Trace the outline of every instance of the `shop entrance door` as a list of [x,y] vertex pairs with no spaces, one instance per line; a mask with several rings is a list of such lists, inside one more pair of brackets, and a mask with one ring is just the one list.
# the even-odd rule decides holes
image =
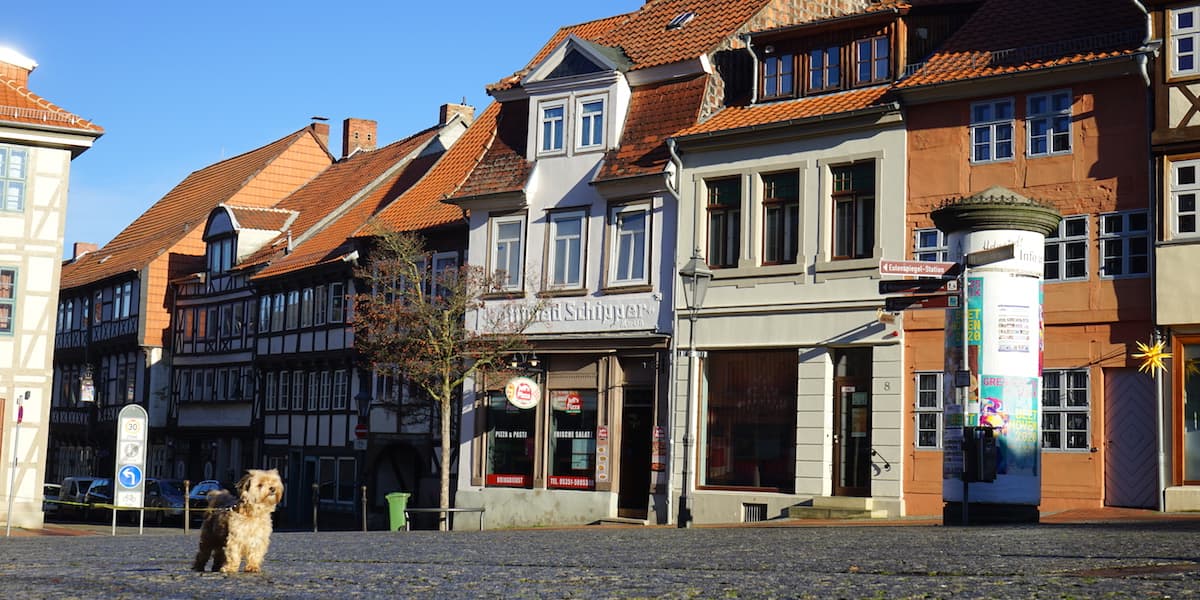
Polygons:
[[833,415],[833,492],[835,496],[869,497],[871,493],[871,420],[872,406],[870,389],[871,379],[871,349],[834,349],[835,369]]
[[618,499],[618,517],[641,519],[647,518],[651,472],[651,445],[653,430],[653,392],[649,389],[626,389],[622,414],[620,467]]

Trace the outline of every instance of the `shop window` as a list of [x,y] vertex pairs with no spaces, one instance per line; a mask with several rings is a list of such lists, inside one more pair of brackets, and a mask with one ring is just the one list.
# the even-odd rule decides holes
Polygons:
[[547,488],[594,490],[597,411],[597,395],[595,391],[567,390],[552,390],[549,394],[551,412],[550,433],[550,465]]
[[531,488],[536,442],[535,437],[536,409],[520,409],[510,403],[502,391],[489,393],[487,412],[487,437],[486,482],[488,486]]
[[1185,482],[1192,484],[1200,482],[1200,344],[1189,343],[1183,345],[1182,404],[1182,422],[1177,430],[1182,437],[1182,449],[1183,477]]
[[738,351],[709,352],[705,367],[707,386],[705,405],[703,463],[700,467],[704,486],[764,488],[789,493],[794,490],[795,464],[794,456],[798,354],[793,350]]

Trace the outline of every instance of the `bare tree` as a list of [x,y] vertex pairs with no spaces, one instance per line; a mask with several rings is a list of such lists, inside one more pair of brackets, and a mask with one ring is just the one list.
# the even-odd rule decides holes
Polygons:
[[[464,382],[482,370],[502,368],[510,354],[524,350],[526,343],[523,333],[537,318],[539,306],[487,313],[483,310],[486,294],[497,290],[496,276],[478,267],[466,266],[434,272],[423,238],[414,233],[379,232],[374,238],[368,261],[356,274],[367,286],[357,296],[355,314],[355,347],[376,374],[390,376],[420,390],[425,408],[434,407],[439,417],[441,442],[440,508],[450,508],[450,466],[458,438],[457,402]],[[388,405],[401,413],[405,407]],[[447,527],[445,518],[439,527]]]

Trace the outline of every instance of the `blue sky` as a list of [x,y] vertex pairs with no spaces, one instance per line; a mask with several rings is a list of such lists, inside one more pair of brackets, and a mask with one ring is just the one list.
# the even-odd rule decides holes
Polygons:
[[14,2],[4,7],[0,25],[0,46],[10,47],[39,63],[30,80],[30,89],[67,110],[97,123],[107,130],[94,146],[73,162],[64,252],[69,255],[73,241],[105,243],[194,170],[280,138],[308,124],[314,114],[330,118],[332,152],[340,153],[340,123],[347,117],[375,119],[380,143],[388,143],[436,123],[438,105],[464,100],[481,112],[490,101],[483,87],[521,68],[559,27],[636,10],[644,1],[566,2],[559,0],[416,2],[209,1],[203,2],[146,1],[88,2],[72,0],[54,3]]

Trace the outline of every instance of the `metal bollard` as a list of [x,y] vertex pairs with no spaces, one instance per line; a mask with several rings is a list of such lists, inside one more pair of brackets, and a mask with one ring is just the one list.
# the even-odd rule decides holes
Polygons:
[[363,485],[361,488],[361,499],[362,521],[362,531],[367,533],[367,511],[368,507],[367,494],[367,486]]
[[318,524],[317,520],[319,501],[319,491],[320,487],[319,483],[312,483],[312,511],[313,531],[314,533],[318,532]]
[[184,525],[184,532],[187,536],[190,532],[190,480],[186,479],[183,481],[184,501],[184,513],[183,517]]

